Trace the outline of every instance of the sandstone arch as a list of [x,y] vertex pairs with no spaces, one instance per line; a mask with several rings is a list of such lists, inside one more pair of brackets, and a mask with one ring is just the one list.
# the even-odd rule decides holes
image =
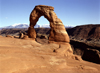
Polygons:
[[57,16],[54,11],[54,7],[50,6],[40,5],[36,5],[38,6],[35,6],[34,10],[31,12],[30,17],[30,27],[28,29],[28,34],[29,38],[31,38],[35,39],[36,37],[36,33],[34,27],[36,24],[38,20],[41,16],[44,16],[50,23],[51,31],[50,29],[49,42],[55,41],[53,42],[67,42],[68,44],[69,40],[69,37],[62,22]]

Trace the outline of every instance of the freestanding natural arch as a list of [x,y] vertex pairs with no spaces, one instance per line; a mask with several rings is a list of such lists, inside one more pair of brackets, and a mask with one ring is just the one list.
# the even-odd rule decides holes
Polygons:
[[69,37],[64,26],[62,22],[57,16],[54,11],[54,7],[50,6],[40,5],[36,5],[38,6],[35,6],[34,10],[31,12],[30,17],[30,27],[28,29],[28,34],[29,38],[31,38],[35,39],[36,37],[36,33],[34,27],[36,24],[38,20],[41,16],[43,16],[50,22],[50,26],[51,28],[49,38],[49,42],[53,42],[51,41],[56,42],[65,42],[69,43]]

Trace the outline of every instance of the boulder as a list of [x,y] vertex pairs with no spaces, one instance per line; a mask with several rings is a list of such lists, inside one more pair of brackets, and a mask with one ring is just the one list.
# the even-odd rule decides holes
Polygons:
[[28,39],[28,35],[24,35],[23,39]]
[[19,38],[19,36],[14,36],[14,38]]
[[10,35],[6,35],[6,37],[14,38],[14,37]]
[[25,35],[27,35],[27,33],[25,32],[22,33]]
[[24,36],[25,35],[21,32],[19,32],[19,37],[21,40]]

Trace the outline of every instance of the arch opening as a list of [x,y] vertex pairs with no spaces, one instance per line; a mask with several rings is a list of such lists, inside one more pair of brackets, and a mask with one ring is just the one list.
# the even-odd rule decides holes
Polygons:
[[34,27],[34,28],[38,28],[39,25],[39,28],[50,28],[50,22],[43,16],[41,16],[38,20],[35,26]]

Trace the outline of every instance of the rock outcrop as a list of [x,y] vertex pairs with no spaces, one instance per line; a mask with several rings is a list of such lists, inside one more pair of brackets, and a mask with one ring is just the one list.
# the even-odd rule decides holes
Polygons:
[[[28,36],[26,32],[21,32],[20,30],[19,34],[19,38],[22,39],[28,39]],[[16,37],[15,36],[15,38],[16,38]]]
[[[75,56],[73,57],[74,59],[67,59],[66,57],[58,56],[61,55],[65,52],[66,52],[63,45],[59,46],[60,45],[52,43],[50,44],[46,44],[42,45],[32,40],[24,40],[20,39],[8,38],[0,36],[0,73],[100,73],[100,66],[99,64],[95,64],[84,61],[77,61],[73,60],[75,59],[78,60],[79,58]],[[52,52],[54,49],[58,49],[56,51],[60,54],[56,55],[58,54]],[[65,54],[65,56],[69,56],[69,52],[68,54]],[[69,48],[67,51],[70,51]],[[66,46],[67,48],[67,45]],[[60,52],[61,51],[63,52]]]
[[25,35],[21,32],[19,32],[19,37],[21,40],[24,36]]
[[28,36],[31,38],[35,39],[36,37],[36,33],[34,27],[36,24],[38,20],[41,16],[44,16],[50,23],[51,31],[50,29],[49,42],[55,41],[53,42],[65,42],[69,43],[69,37],[64,26],[62,22],[57,16],[54,11],[54,7],[50,6],[40,5],[36,6],[35,6],[34,10],[31,12],[30,17],[30,26],[28,30]]
[[100,64],[100,52],[99,51],[95,49],[91,49],[87,48],[87,49],[84,53],[82,57],[82,59],[96,63]]
[[94,62],[95,63],[99,63],[100,65],[100,44],[99,43],[91,42],[93,41],[90,42],[86,41],[88,42],[84,42],[79,40],[71,39],[70,42],[71,45],[73,50],[73,54],[80,55],[82,58],[83,59],[87,61]]
[[54,11],[54,7],[50,6],[40,5],[36,6],[35,6],[34,10],[31,12],[30,17],[30,27],[28,29],[28,37],[34,39],[35,41],[36,37],[36,32],[34,28],[34,27],[36,24],[38,20],[41,16],[44,16],[50,23],[50,28],[51,26],[49,37],[49,41],[48,42],[52,44],[53,43],[54,44],[58,44],[60,46],[59,49],[53,49],[57,52],[56,53],[62,56],[67,56],[69,58],[73,56],[73,51],[69,43],[70,42],[69,37],[64,26],[62,22],[57,16]]
[[10,35],[6,35],[6,37],[14,38],[14,37]]
[[67,29],[67,31],[69,35],[70,36],[74,36],[75,38],[82,39],[87,39],[91,38],[100,39],[100,24],[87,24],[89,25],[84,25],[73,27],[75,28]]

